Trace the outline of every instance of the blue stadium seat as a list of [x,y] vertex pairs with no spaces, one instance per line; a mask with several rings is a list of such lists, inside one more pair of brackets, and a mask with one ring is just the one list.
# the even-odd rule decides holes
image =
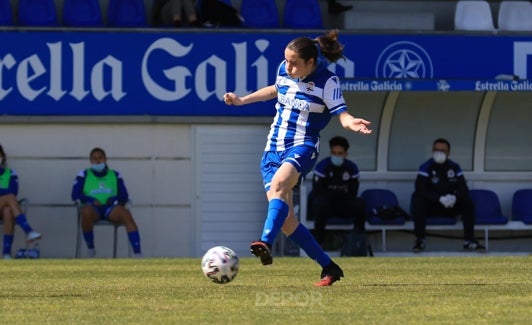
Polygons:
[[0,0],[0,26],[13,26],[13,13],[10,0]]
[[532,189],[520,189],[515,192],[513,196],[512,203],[512,220],[521,221],[526,224],[532,224]]
[[502,214],[502,210],[501,208],[500,201],[497,195],[494,191],[482,189],[471,189],[469,193],[474,205],[475,209],[475,224],[479,225],[500,224],[505,224],[508,222],[508,218]]
[[280,28],[279,14],[277,6],[275,0],[242,0],[241,5],[241,14],[244,19],[246,27],[255,28]]
[[384,207],[390,208],[399,206],[398,198],[393,191],[386,189],[367,189],[362,192],[360,196],[364,201],[366,205],[366,210],[367,220],[369,224],[377,225],[381,225],[385,224],[390,225],[400,225],[404,224],[406,220],[404,217],[400,217],[393,219],[386,219],[379,217],[375,212]]
[[322,29],[323,25],[320,6],[318,0],[286,0],[284,8],[283,25],[285,28],[302,29]]
[[146,13],[143,0],[109,0],[107,23],[108,26],[113,27],[147,27],[148,25]]
[[70,27],[103,27],[103,22],[101,8],[98,0],[64,0],[63,7],[63,25]]
[[20,25],[25,26],[58,26],[58,22],[56,9],[54,0],[19,0],[18,9],[18,20]]

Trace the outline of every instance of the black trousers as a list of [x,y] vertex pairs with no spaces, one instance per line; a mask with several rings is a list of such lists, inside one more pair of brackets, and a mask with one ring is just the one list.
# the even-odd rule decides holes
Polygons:
[[321,196],[314,196],[312,200],[312,204],[311,206],[313,210],[312,214],[315,219],[314,235],[317,242],[322,244],[325,238],[325,230],[329,217],[340,217],[353,220],[354,226],[354,230],[359,231],[365,231],[365,225],[366,217],[365,212],[366,208],[363,200],[359,198],[340,198],[340,199],[331,197]]
[[417,239],[424,239],[426,232],[426,223],[427,217],[433,216],[436,217],[453,217],[455,218],[460,215],[462,216],[464,235],[464,240],[474,240],[474,206],[472,200],[468,197],[462,200],[457,200],[456,204],[451,208],[446,208],[438,202],[434,202],[426,199],[421,194],[414,193],[412,199],[412,211],[414,222],[414,231]]

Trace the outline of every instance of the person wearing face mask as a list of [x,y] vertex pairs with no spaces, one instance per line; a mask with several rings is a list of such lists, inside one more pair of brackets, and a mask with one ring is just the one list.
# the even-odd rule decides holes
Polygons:
[[141,257],[141,252],[140,237],[138,228],[130,212],[125,206],[129,199],[127,190],[125,186],[124,181],[119,172],[108,167],[106,155],[103,149],[99,148],[93,148],[90,153],[90,167],[80,171],[76,177],[72,190],[71,197],[73,201],[79,201],[81,204],[80,215],[81,213],[81,225],[84,239],[87,245],[89,257],[94,257],[96,253],[94,242],[94,235],[93,228],[95,222],[101,219],[105,219],[117,224],[124,224],[128,237],[130,243],[135,257]]
[[333,216],[338,217],[351,218],[354,222],[354,230],[358,232],[364,232],[366,219],[365,212],[365,204],[363,200],[358,197],[359,183],[359,170],[357,165],[352,161],[347,159],[349,144],[346,138],[339,136],[335,136],[329,140],[330,152],[330,156],[317,163],[314,172],[312,193],[308,196],[315,222],[314,233],[317,242],[323,244],[325,237],[325,230],[328,218]]
[[11,252],[14,239],[15,225],[19,225],[26,234],[27,242],[34,242],[42,238],[42,235],[34,230],[29,224],[23,211],[18,202],[17,198],[19,186],[18,185],[18,176],[16,171],[7,167],[7,156],[2,146],[0,144],[0,218],[3,222],[3,259],[12,259]]
[[420,252],[424,250],[426,246],[425,234],[426,230],[426,220],[427,216],[438,216],[455,217],[461,215],[464,229],[464,237],[463,248],[469,250],[483,250],[486,248],[477,242],[474,237],[474,206],[472,201],[468,194],[469,192],[463,172],[459,164],[449,159],[451,146],[448,140],[440,138],[433,141],[433,152],[432,157],[421,165],[415,182],[415,191],[412,198],[412,211],[414,222],[414,230],[416,238],[413,252]]

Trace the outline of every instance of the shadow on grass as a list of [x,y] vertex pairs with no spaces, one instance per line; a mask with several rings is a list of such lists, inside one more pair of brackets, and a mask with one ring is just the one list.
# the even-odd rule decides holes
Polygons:
[[395,284],[391,283],[381,283],[377,284],[363,284],[360,286],[369,287],[396,287],[419,286],[496,286],[500,284],[490,283],[443,283],[439,284],[431,283],[399,283]]
[[0,294],[0,299],[3,298],[56,298],[77,297],[83,297],[88,295],[76,294],[30,294],[24,295],[16,294],[18,295],[8,294]]

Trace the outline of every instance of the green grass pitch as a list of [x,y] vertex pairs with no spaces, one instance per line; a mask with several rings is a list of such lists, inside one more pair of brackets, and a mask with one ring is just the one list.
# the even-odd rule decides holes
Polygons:
[[233,282],[225,285],[214,284],[202,275],[199,258],[151,259],[53,259],[0,261],[0,324],[256,324],[418,324],[532,324],[532,257],[479,256],[475,257],[404,257],[338,258],[334,259],[344,270],[345,278],[330,287],[314,287],[313,283],[319,280],[320,267],[308,258],[275,258],[272,266],[261,266],[258,260],[252,257],[241,258],[240,272]]

